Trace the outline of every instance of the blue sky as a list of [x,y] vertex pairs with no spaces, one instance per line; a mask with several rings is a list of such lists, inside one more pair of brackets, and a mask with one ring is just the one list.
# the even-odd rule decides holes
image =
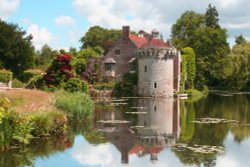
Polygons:
[[250,0],[204,0],[200,1],[194,0],[180,0],[176,1],[172,0],[103,0],[0,0],[0,18],[8,22],[16,23],[34,37],[33,39],[33,43],[36,49],[40,49],[46,43],[54,49],[67,49],[72,46],[78,49],[81,45],[79,41],[91,25],[99,25],[106,28],[120,28],[124,25],[130,25],[133,30],[137,31],[143,29],[150,32],[154,28],[158,28],[165,38],[166,39],[170,38],[171,27],[184,11],[193,10],[197,12],[204,13],[209,3],[216,6],[219,13],[220,23],[222,26],[228,30],[228,40],[232,46],[235,36],[242,34],[248,39],[250,39]]

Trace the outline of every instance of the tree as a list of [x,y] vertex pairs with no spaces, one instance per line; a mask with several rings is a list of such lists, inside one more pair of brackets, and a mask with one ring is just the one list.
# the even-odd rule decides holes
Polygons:
[[219,22],[218,16],[220,15],[218,13],[215,6],[213,8],[211,4],[210,3],[206,11],[205,16],[205,23],[207,27],[215,28],[219,28],[220,27],[218,22]]
[[111,30],[103,28],[99,26],[92,26],[88,31],[80,40],[80,41],[82,44],[81,49],[85,49],[89,47],[93,48],[94,47],[101,47],[104,51],[104,53],[108,53],[107,52],[121,36],[121,30],[119,30],[111,29]]
[[197,37],[195,32],[203,26],[204,22],[204,15],[197,13],[193,11],[185,11],[181,16],[172,27],[171,32],[171,40],[174,46],[178,48],[179,49],[181,49],[185,47],[189,47],[194,48],[194,44],[195,40],[199,37]]
[[16,77],[21,77],[23,73],[23,71],[34,66],[34,49],[31,42],[32,38],[32,36],[31,35],[27,35],[26,32],[21,29],[18,25],[10,23],[6,23],[5,21],[0,20],[0,58],[1,66],[6,69],[11,70]]
[[206,85],[213,87],[219,84],[223,75],[223,69],[221,63],[230,50],[227,41],[227,37],[226,30],[221,28],[218,23],[218,13],[215,7],[211,7],[210,4],[205,14],[200,14],[190,11],[185,12],[181,16],[177,21],[172,27],[172,41],[174,45],[179,49],[186,47],[192,47],[197,56],[196,61],[196,73],[195,84],[196,88],[201,89]]
[[238,45],[242,44],[246,44],[247,42],[247,40],[243,37],[242,33],[241,35],[235,37],[235,43]]
[[225,60],[222,65],[223,65],[224,73],[227,85],[229,88],[237,90],[250,90],[250,44],[248,43],[244,43],[242,44],[237,44],[233,47],[232,51],[229,55]]

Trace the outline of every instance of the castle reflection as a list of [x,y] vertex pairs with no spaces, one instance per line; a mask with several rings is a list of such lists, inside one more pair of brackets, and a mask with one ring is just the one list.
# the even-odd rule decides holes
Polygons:
[[[107,108],[107,106],[97,107],[95,111],[95,115],[94,124],[96,129],[103,131],[106,136],[109,140],[121,153],[121,163],[129,163],[129,155],[135,154],[139,157],[150,155],[150,160],[153,162],[158,160],[158,154],[163,150],[174,145],[179,137],[180,127],[179,100],[171,98],[167,98],[165,99],[139,99],[132,101],[134,108],[126,108],[130,105],[119,107],[111,107]],[[113,120],[114,122],[105,123],[103,122],[98,122],[101,120]],[[120,121],[116,120],[126,120],[130,122]]]

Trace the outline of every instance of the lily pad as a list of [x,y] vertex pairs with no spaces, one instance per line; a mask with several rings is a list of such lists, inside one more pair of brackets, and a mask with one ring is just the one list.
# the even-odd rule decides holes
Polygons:
[[201,124],[210,124],[225,123],[232,123],[237,124],[240,122],[236,120],[230,120],[218,118],[198,118],[195,120],[190,122]]
[[129,121],[123,120],[101,120],[97,122],[102,123],[104,123],[111,124],[109,123],[114,124],[124,124],[122,123],[126,124],[124,123],[129,123]]
[[127,112],[125,113],[132,114],[147,114],[147,112]]

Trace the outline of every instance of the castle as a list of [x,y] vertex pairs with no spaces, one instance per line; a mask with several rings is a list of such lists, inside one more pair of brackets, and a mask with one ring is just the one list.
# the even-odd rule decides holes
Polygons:
[[159,32],[155,28],[150,34],[142,30],[136,35],[130,33],[130,26],[123,26],[122,34],[122,38],[118,40],[114,46],[104,57],[102,61],[101,66],[102,76],[107,76],[117,78],[121,77],[125,73],[129,72],[131,73],[138,72],[138,82],[137,91],[138,95],[143,96],[165,97],[169,96],[173,96],[175,92],[179,91],[180,77],[180,60],[181,62],[180,52],[175,48],[168,42],[164,42],[159,36]]

